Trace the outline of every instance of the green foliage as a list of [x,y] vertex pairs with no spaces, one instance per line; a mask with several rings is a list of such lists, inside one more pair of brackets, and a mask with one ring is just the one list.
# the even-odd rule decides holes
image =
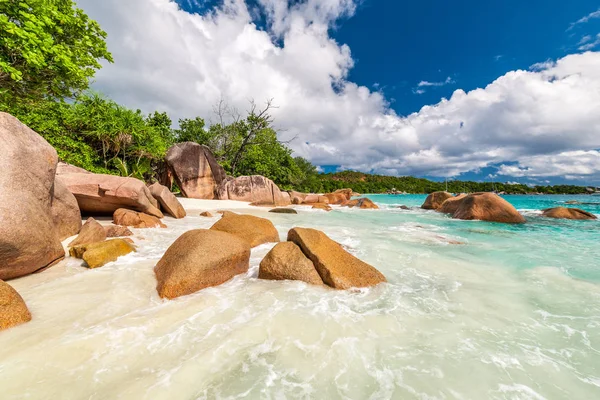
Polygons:
[[[417,194],[422,193],[427,194],[432,192],[446,190],[446,182],[436,182],[425,179],[406,176],[402,177],[385,176],[368,174],[352,171],[344,171],[342,172],[318,175],[318,181],[311,181],[308,191],[319,192],[331,192],[343,188],[350,188],[359,193],[385,193],[393,189],[400,191]],[[586,187],[566,185],[530,187],[522,184],[517,185],[493,182],[453,181],[448,181],[448,191],[455,193],[465,193],[497,191],[512,194],[540,193],[547,194],[581,194],[586,193]]]
[[126,108],[97,94],[87,93],[76,98],[72,104],[62,101],[45,100],[37,102],[35,108],[30,105],[12,106],[0,102],[0,110],[9,112],[40,134],[57,149],[60,158],[67,162],[94,172],[118,174],[125,176],[133,176],[143,179],[152,176],[154,163],[163,159],[167,149],[173,143],[170,121],[165,113],[155,113],[145,119],[139,110],[135,111]]
[[112,57],[105,44],[106,33],[80,9],[76,8],[72,0],[30,0],[26,1],[0,0],[0,79],[0,93],[15,102],[39,101],[51,97],[59,99],[72,96],[76,92],[88,88],[89,80],[101,66],[98,60],[102,59],[112,62]]

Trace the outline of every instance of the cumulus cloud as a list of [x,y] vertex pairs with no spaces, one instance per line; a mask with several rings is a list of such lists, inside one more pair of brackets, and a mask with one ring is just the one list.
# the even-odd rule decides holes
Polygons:
[[[78,4],[100,23],[109,34],[108,43],[116,62],[98,72],[95,87],[120,102],[143,111],[164,110],[175,118],[212,115],[212,106],[221,98],[242,111],[247,108],[249,98],[261,101],[273,97],[279,108],[273,113],[283,139],[298,137],[290,144],[294,151],[319,165],[340,165],[344,168],[391,174],[453,176],[493,164],[518,165],[513,176],[537,175],[535,160],[551,160],[559,155],[600,149],[600,53],[589,52],[538,65],[536,69],[511,71],[485,87],[468,92],[456,90],[452,96],[406,117],[397,116],[382,93],[348,81],[348,74],[353,65],[350,48],[331,39],[328,31],[339,19],[356,13],[356,3],[351,0],[258,0],[260,11],[266,17],[268,30],[261,30],[254,22],[255,10],[251,10],[243,0],[228,0],[203,15],[186,13],[170,0],[77,0]],[[546,170],[549,174],[579,175],[578,169],[569,170]],[[596,175],[600,168],[592,163],[586,171]],[[440,83],[423,81],[422,89]]]

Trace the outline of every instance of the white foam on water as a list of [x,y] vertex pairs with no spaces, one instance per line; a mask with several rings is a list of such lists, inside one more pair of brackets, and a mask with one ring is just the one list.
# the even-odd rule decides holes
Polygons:
[[[69,259],[44,272],[9,282],[22,294],[34,317],[31,322],[0,333],[0,385],[3,399],[77,399],[324,398],[331,399],[444,398],[552,399],[559,398],[588,399],[600,397],[600,291],[597,284],[570,278],[556,268],[537,268],[521,271],[498,267],[498,260],[483,257],[476,263],[444,251],[472,246],[431,246],[430,235],[455,236],[447,226],[435,225],[444,218],[426,213],[406,215],[409,220],[382,225],[388,218],[385,210],[371,213],[365,210],[319,213],[299,208],[299,215],[270,214],[265,210],[239,207],[235,209],[272,219],[283,239],[293,225],[322,229],[351,252],[380,269],[390,282],[371,289],[336,291],[299,282],[264,281],[257,279],[259,262],[274,244],[264,244],[252,250],[250,271],[222,285],[169,301],[158,298],[153,268],[169,245],[186,230],[210,227],[218,218],[205,218],[192,214],[184,220],[165,219],[169,228],[135,230],[138,251],[94,271],[82,267],[79,260]],[[226,209],[218,204],[185,201],[187,210]],[[421,223],[412,218],[427,218]]]

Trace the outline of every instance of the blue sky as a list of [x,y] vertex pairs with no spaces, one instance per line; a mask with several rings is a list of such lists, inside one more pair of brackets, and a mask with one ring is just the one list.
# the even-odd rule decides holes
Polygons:
[[547,183],[600,184],[600,2],[584,0],[573,2],[545,0],[486,2],[470,0],[457,1],[311,0],[178,0],[177,6],[170,0],[93,1],[76,0],[108,33],[109,48],[117,61],[99,72],[95,87],[124,104],[147,111],[165,110],[175,119],[202,116],[210,120],[212,105],[222,97],[238,109],[245,110],[248,99],[274,98],[279,107],[275,116],[282,138],[298,137],[291,145],[294,152],[329,170],[338,168],[385,174],[467,179]]

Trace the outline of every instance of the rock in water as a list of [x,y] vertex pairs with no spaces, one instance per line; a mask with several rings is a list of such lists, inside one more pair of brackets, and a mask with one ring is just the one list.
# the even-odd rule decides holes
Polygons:
[[550,218],[562,219],[583,220],[594,220],[598,218],[595,215],[580,209],[576,208],[557,207],[543,210],[542,216]]
[[201,229],[188,231],[178,238],[167,250],[154,269],[157,280],[157,291],[160,297],[171,299],[196,292],[205,288],[219,285],[248,270],[251,250],[248,242],[228,233]]
[[452,194],[444,191],[433,192],[433,193],[429,194],[425,201],[421,207],[423,209],[427,209],[436,210],[441,207],[444,201],[454,196]]
[[163,211],[172,216],[176,218],[183,218],[186,216],[186,212],[181,204],[172,192],[166,187],[158,183],[153,183],[149,188],[152,195],[159,203]]
[[56,151],[42,137],[10,115],[0,111],[0,279],[6,280],[26,275],[52,265],[65,256],[54,221],[51,209],[56,167],[58,160]]
[[328,212],[333,210],[332,209],[332,207],[328,205],[330,204],[325,203],[315,203],[314,205],[313,203],[312,209],[320,209]]
[[54,184],[53,195],[51,209],[53,219],[60,241],[79,233],[82,226],[82,219],[77,200],[64,184],[59,177],[56,177]]
[[25,303],[20,295],[8,284],[0,280],[0,330],[2,330],[27,322],[31,320],[31,315]]
[[438,212],[443,213],[450,214],[454,214],[458,208],[463,199],[468,195],[464,194],[459,194],[459,195],[446,199],[437,210]]
[[93,218],[90,217],[85,223],[82,227],[80,232],[78,236],[74,240],[69,243],[69,247],[73,247],[83,245],[104,241],[106,238],[106,233],[104,227]]
[[158,207],[158,203],[144,182],[135,178],[91,173],[70,173],[59,176],[76,198],[82,213],[99,214],[111,214],[119,208],[126,208],[131,209],[161,218],[163,214]]
[[113,215],[113,223],[116,225],[126,226],[130,226],[136,228],[156,228],[154,227],[166,228],[167,226],[160,221],[161,220],[151,215],[122,208],[115,211]]
[[212,214],[212,213],[208,211],[205,211],[199,214],[199,215],[203,217],[212,218],[216,216]]
[[181,191],[184,196],[189,198],[204,199],[215,199],[218,186],[226,179],[226,174],[223,168],[219,165],[208,147],[192,142],[187,142],[174,145],[167,151],[166,160],[169,169]]
[[249,215],[242,215],[227,211],[225,211],[221,219],[212,226],[210,230],[230,233],[248,242],[252,248],[264,243],[275,242],[280,242],[279,234],[272,222],[266,219]]
[[366,198],[361,198],[359,199],[351,200],[346,203],[345,206],[352,208],[356,207],[362,209],[379,209],[379,207],[373,202],[370,199]]
[[508,202],[499,196],[493,193],[474,193],[468,195],[460,202],[459,206],[453,216],[454,219],[472,220],[479,220],[504,223],[526,223],[525,218]]
[[249,202],[258,205],[285,206],[292,204],[288,192],[282,192],[274,182],[267,178],[257,175],[253,176],[242,176],[235,179],[231,178],[223,182],[218,189],[218,198],[221,200],[232,200]]
[[287,214],[297,214],[297,212],[295,209],[289,208],[274,208],[276,209],[272,209],[268,212],[272,213]]
[[373,286],[386,281],[386,278],[376,269],[370,265],[360,260],[344,250],[340,244],[332,240],[322,232],[317,230],[304,228],[292,228],[288,234],[288,241],[293,242],[300,247],[302,251],[313,263],[324,283],[336,289],[348,289],[354,287],[366,287]]
[[296,280],[303,281],[310,284],[323,285],[323,281],[316,270],[313,263],[305,256],[297,245],[291,242],[284,242],[276,245],[265,257],[260,264],[258,278],[270,280]]
[[70,255],[77,258],[82,258],[86,263],[88,267],[92,269],[101,267],[110,262],[116,261],[119,257],[135,251],[135,247],[125,239],[112,239],[106,241],[77,246],[71,248]]
[[133,234],[127,227],[119,225],[107,225],[109,226],[104,226],[105,233],[107,238],[119,237],[132,236]]

